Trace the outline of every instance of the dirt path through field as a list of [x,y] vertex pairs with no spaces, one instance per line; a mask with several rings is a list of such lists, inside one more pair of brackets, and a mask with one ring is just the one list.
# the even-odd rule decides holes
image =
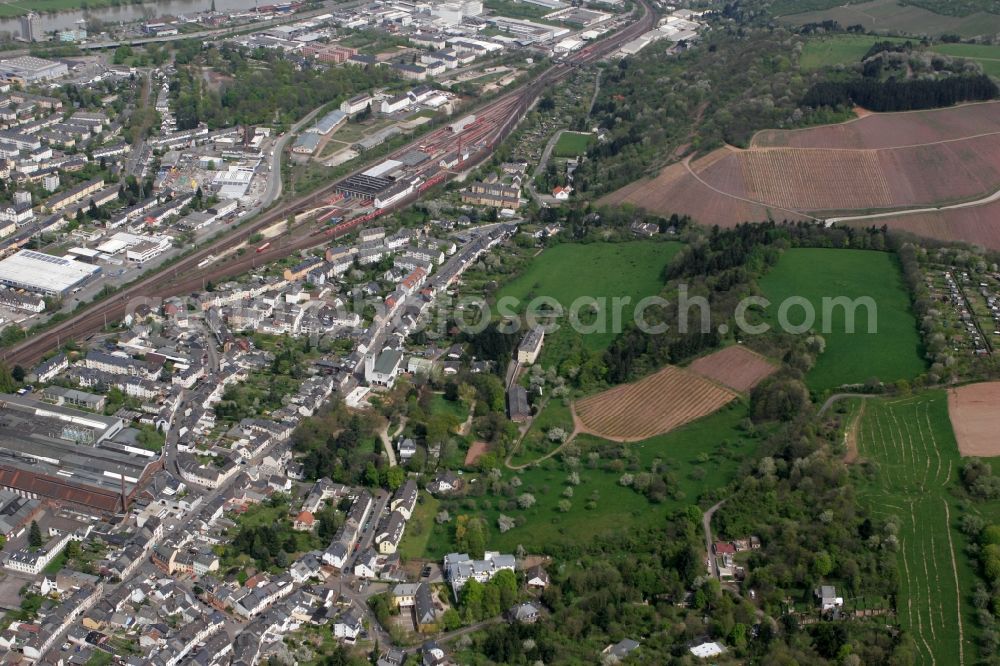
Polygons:
[[573,431],[569,434],[564,442],[548,453],[532,461],[518,465],[512,465],[510,462],[517,449],[511,452],[505,461],[505,465],[508,469],[515,470],[520,470],[544,461],[554,456],[573,441],[577,435],[587,431],[583,430],[583,425],[576,413],[575,408],[575,403],[571,402],[570,409],[573,420]]
[[845,463],[850,464],[856,461],[859,455],[858,442],[861,421],[865,410],[866,402],[863,400],[857,412],[845,432],[845,443],[847,448],[847,452],[844,458]]

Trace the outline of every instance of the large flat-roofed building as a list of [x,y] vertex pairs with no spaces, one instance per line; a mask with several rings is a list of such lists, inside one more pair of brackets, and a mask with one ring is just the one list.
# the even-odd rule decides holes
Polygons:
[[15,58],[0,60],[0,76],[8,79],[26,82],[42,81],[61,77],[68,74],[68,68],[65,63],[43,59],[32,56],[21,56]]
[[32,499],[46,498],[109,512],[123,511],[134,497],[138,489],[159,466],[157,455],[114,440],[124,429],[123,420],[60,406],[51,405],[16,395],[0,394],[0,487]]
[[22,250],[0,261],[0,284],[19,289],[23,289],[51,296],[63,296],[76,287],[82,285],[96,276],[101,272],[101,267],[71,259],[50,255],[30,250]]
[[570,31],[566,28],[537,23],[521,19],[498,16],[487,19],[499,29],[510,33],[523,43],[532,43],[552,40],[567,35]]
[[337,191],[347,197],[373,199],[379,194],[387,189],[393,184],[393,180],[379,176],[370,176],[363,174],[355,174],[341,181],[337,186]]

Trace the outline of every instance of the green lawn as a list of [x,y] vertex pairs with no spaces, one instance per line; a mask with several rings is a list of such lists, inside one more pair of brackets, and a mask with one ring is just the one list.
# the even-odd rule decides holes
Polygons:
[[[885,382],[913,379],[925,369],[918,332],[896,257],[889,253],[859,250],[821,249],[793,249],[785,252],[775,267],[760,280],[760,287],[771,304],[767,310],[767,322],[777,326],[779,306],[788,298],[799,297],[808,299],[816,314],[813,330],[821,332],[826,341],[826,350],[817,359],[806,380],[811,390],[824,391],[846,384],[863,383],[874,376]],[[876,305],[876,333],[869,334],[867,310],[862,307],[856,308],[855,333],[846,332],[844,307],[835,308],[824,318],[823,298],[855,298],[870,297]],[[787,319],[790,324],[797,325],[804,321],[803,307],[789,308]]]
[[410,519],[407,523],[402,540],[399,547],[399,554],[404,560],[422,557],[427,550],[427,544],[435,525],[434,519],[439,510],[440,501],[428,493],[424,493],[419,496],[419,501]]
[[553,154],[557,157],[576,157],[585,154],[587,150],[594,140],[594,134],[566,131],[561,134],[554,147]]
[[875,474],[866,474],[856,465],[858,493],[877,515],[894,519],[898,526],[899,592],[896,605],[900,624],[913,635],[917,664],[958,663],[957,655],[963,650],[966,663],[974,663],[975,612],[969,601],[976,577],[965,551],[965,537],[955,526],[961,509],[950,488],[957,482],[960,458],[948,415],[946,394],[941,390],[906,399],[868,400],[865,405],[858,438],[859,461],[864,465],[870,464]]
[[[559,330],[546,337],[540,362],[547,366],[559,362],[574,343],[580,342],[591,351],[603,351],[617,335],[610,324],[613,297],[629,297],[633,305],[643,297],[657,294],[663,285],[662,270],[680,249],[681,244],[675,242],[631,241],[620,243],[558,244],[534,258],[523,273],[497,291],[497,299],[508,296],[518,299],[517,312],[523,312],[525,304],[538,297],[552,297],[567,310],[578,297],[590,297],[599,299],[596,316],[609,324],[604,332],[595,332],[582,335],[575,332],[562,319]],[[624,311],[630,316],[631,311],[626,307]],[[581,319],[589,321],[584,313]]]
[[443,413],[453,415],[459,424],[464,423],[468,416],[468,409],[464,403],[458,400],[454,401],[449,401],[441,394],[436,393],[431,397],[430,409],[432,414]]
[[[487,546],[491,549],[512,553],[520,543],[530,552],[551,552],[561,545],[570,545],[586,535],[587,540],[660,523],[672,510],[693,504],[709,505],[713,496],[732,479],[742,461],[753,451],[756,440],[740,430],[739,425],[746,415],[746,405],[736,403],[715,414],[670,433],[637,443],[616,445],[588,436],[580,437],[573,443],[579,447],[579,485],[574,485],[570,511],[563,512],[558,509],[571,470],[559,455],[524,471],[504,470],[504,479],[520,478],[521,484],[514,494],[532,493],[537,503],[527,510],[503,505],[514,500],[489,494],[477,498],[442,502],[454,518],[460,514],[483,515],[490,530]],[[619,481],[624,473],[638,474],[649,471],[658,459],[662,475],[669,472],[669,493],[666,501],[654,503],[632,488],[622,486]],[[435,525],[433,538],[429,538],[425,556],[438,559],[451,550],[453,525]],[[496,526],[500,513],[525,522],[502,535]],[[588,454],[593,451],[602,451],[595,466],[590,463]],[[596,500],[596,507],[586,508],[590,499]]]
[[511,464],[516,465],[531,463],[555,449],[559,444],[551,441],[546,437],[546,432],[553,427],[561,427],[568,433],[572,432],[573,426],[572,415],[568,405],[560,398],[549,399],[542,411],[533,421],[520,446],[511,459]]

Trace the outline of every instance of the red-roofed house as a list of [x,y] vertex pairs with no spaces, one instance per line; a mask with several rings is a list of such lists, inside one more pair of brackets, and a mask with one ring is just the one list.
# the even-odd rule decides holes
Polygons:
[[310,531],[314,528],[315,519],[312,513],[308,511],[302,511],[297,516],[293,524],[293,529],[300,531]]

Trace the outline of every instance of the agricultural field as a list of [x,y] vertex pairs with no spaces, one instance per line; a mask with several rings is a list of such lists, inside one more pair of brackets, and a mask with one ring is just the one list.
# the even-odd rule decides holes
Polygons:
[[667,432],[712,413],[738,397],[735,393],[692,372],[673,366],[667,366],[657,372],[633,383],[620,385],[577,401],[574,406],[580,430],[602,438],[620,442],[636,442]]
[[848,226],[867,228],[873,225],[884,225],[891,229],[907,232],[933,239],[951,242],[960,241],[979,245],[992,250],[1000,250],[1000,228],[995,221],[1000,218],[1000,200],[993,200],[982,204],[971,206],[960,206],[938,210],[924,210],[910,214],[902,213],[846,222]]
[[858,495],[876,514],[897,524],[900,593],[896,603],[900,624],[913,636],[918,664],[963,664],[975,661],[973,610],[970,601],[975,574],[965,553],[965,537],[954,527],[959,511],[949,488],[957,481],[960,458],[948,416],[947,399],[943,391],[932,391],[916,397],[887,400],[871,399],[866,402],[858,431]]
[[777,370],[776,366],[766,359],[742,346],[734,345],[695,360],[687,369],[738,392],[746,392]]
[[[744,402],[735,402],[716,413],[667,434],[634,443],[616,444],[585,435],[574,440],[576,464],[559,455],[522,470],[503,470],[503,482],[518,479],[517,493],[530,493],[535,499],[534,505],[524,510],[512,505],[514,500],[500,494],[441,501],[440,509],[447,509],[453,518],[463,514],[485,517],[488,529],[487,544],[488,549],[512,552],[520,545],[532,553],[555,553],[563,545],[576,543],[583,533],[590,539],[633,531],[658,524],[671,512],[681,507],[696,504],[706,507],[713,503],[733,477],[744,459],[752,453],[758,441],[739,428],[748,413]],[[622,473],[638,474],[654,469],[670,477],[666,496],[651,502],[643,493],[621,484]],[[453,524],[434,524],[432,536],[425,541],[420,556],[436,559],[453,550]],[[498,531],[497,520],[501,514],[514,518],[519,524],[505,534]],[[404,540],[412,557],[418,544],[407,536]],[[565,490],[570,484],[573,488],[568,507],[559,503],[567,499]],[[567,479],[574,470],[580,483],[571,485]]]
[[783,208],[814,210],[829,210],[883,208],[901,204],[894,199],[877,153],[869,151],[770,148],[752,150],[734,154],[730,159],[736,159],[743,174],[749,197]]
[[843,26],[862,25],[866,31],[899,33],[936,36],[944,34],[956,34],[966,38],[994,34],[1000,30],[1000,15],[981,11],[961,16],[939,14],[922,7],[901,3],[897,0],[871,0],[867,2],[845,2],[841,0],[783,0],[771,6],[772,12],[784,21],[797,26],[829,20],[836,20]]
[[755,134],[750,144],[752,148],[779,147],[852,149],[885,149],[952,141],[984,135],[1000,133],[1000,101],[967,104],[941,109],[908,112],[874,113],[842,123],[795,130],[763,130]]
[[[925,369],[917,326],[910,309],[909,299],[896,258],[893,254],[873,251],[828,249],[791,249],[784,253],[776,266],[760,280],[759,287],[771,303],[766,314],[768,323],[776,327],[778,309],[782,301],[794,297],[803,297],[811,303],[816,314],[815,330],[821,331],[827,346],[807,376],[807,385],[813,391],[827,391],[846,384],[860,384],[875,376],[884,382],[913,379]],[[876,304],[877,332],[868,334],[868,314],[865,308],[857,308],[854,334],[845,330],[845,311],[836,307],[823,328],[823,297],[872,298]],[[787,316],[791,324],[801,324],[804,316],[801,307],[793,307]]]
[[594,135],[587,133],[564,131],[560,136],[555,145],[553,151],[555,157],[571,158],[584,155],[591,144],[594,140]]
[[654,213],[666,215],[674,213],[691,215],[698,223],[709,226],[732,227],[745,221],[788,220],[805,220],[813,217],[799,211],[781,210],[762,202],[750,199],[738,164],[729,158],[734,149],[722,148],[696,160],[677,163],[667,166],[656,177],[639,179],[600,199],[599,203],[605,205],[630,204]]
[[1000,456],[1000,439],[996,438],[1000,427],[1000,382],[986,382],[954,388],[948,391],[948,410],[954,428],[959,450],[962,456],[992,457]]
[[801,130],[767,130],[756,133],[747,151],[726,146],[696,160],[669,165],[654,178],[638,180],[602,198],[599,203],[611,205],[631,204],[659,214],[683,213],[706,225],[733,226],[743,221],[820,219],[827,217],[881,215],[858,220],[859,225],[883,224],[944,240],[961,240],[997,247],[1000,243],[1000,233],[992,222],[1000,203],[988,199],[1000,188],[1000,103],[993,102],[911,113],[870,114],[844,123]]
[[616,335],[610,324],[611,298],[628,296],[633,304],[644,297],[657,294],[663,286],[662,271],[682,246],[676,242],[632,241],[620,243],[557,244],[530,261],[524,272],[497,291],[496,298],[513,297],[520,301],[519,313],[534,298],[542,296],[553,298],[568,309],[577,298],[588,297],[608,299],[606,303],[600,304],[593,316],[606,319],[609,323],[606,331],[580,335],[566,325],[546,336],[540,359],[543,366],[558,365],[574,344],[580,342],[591,351],[604,351]]

